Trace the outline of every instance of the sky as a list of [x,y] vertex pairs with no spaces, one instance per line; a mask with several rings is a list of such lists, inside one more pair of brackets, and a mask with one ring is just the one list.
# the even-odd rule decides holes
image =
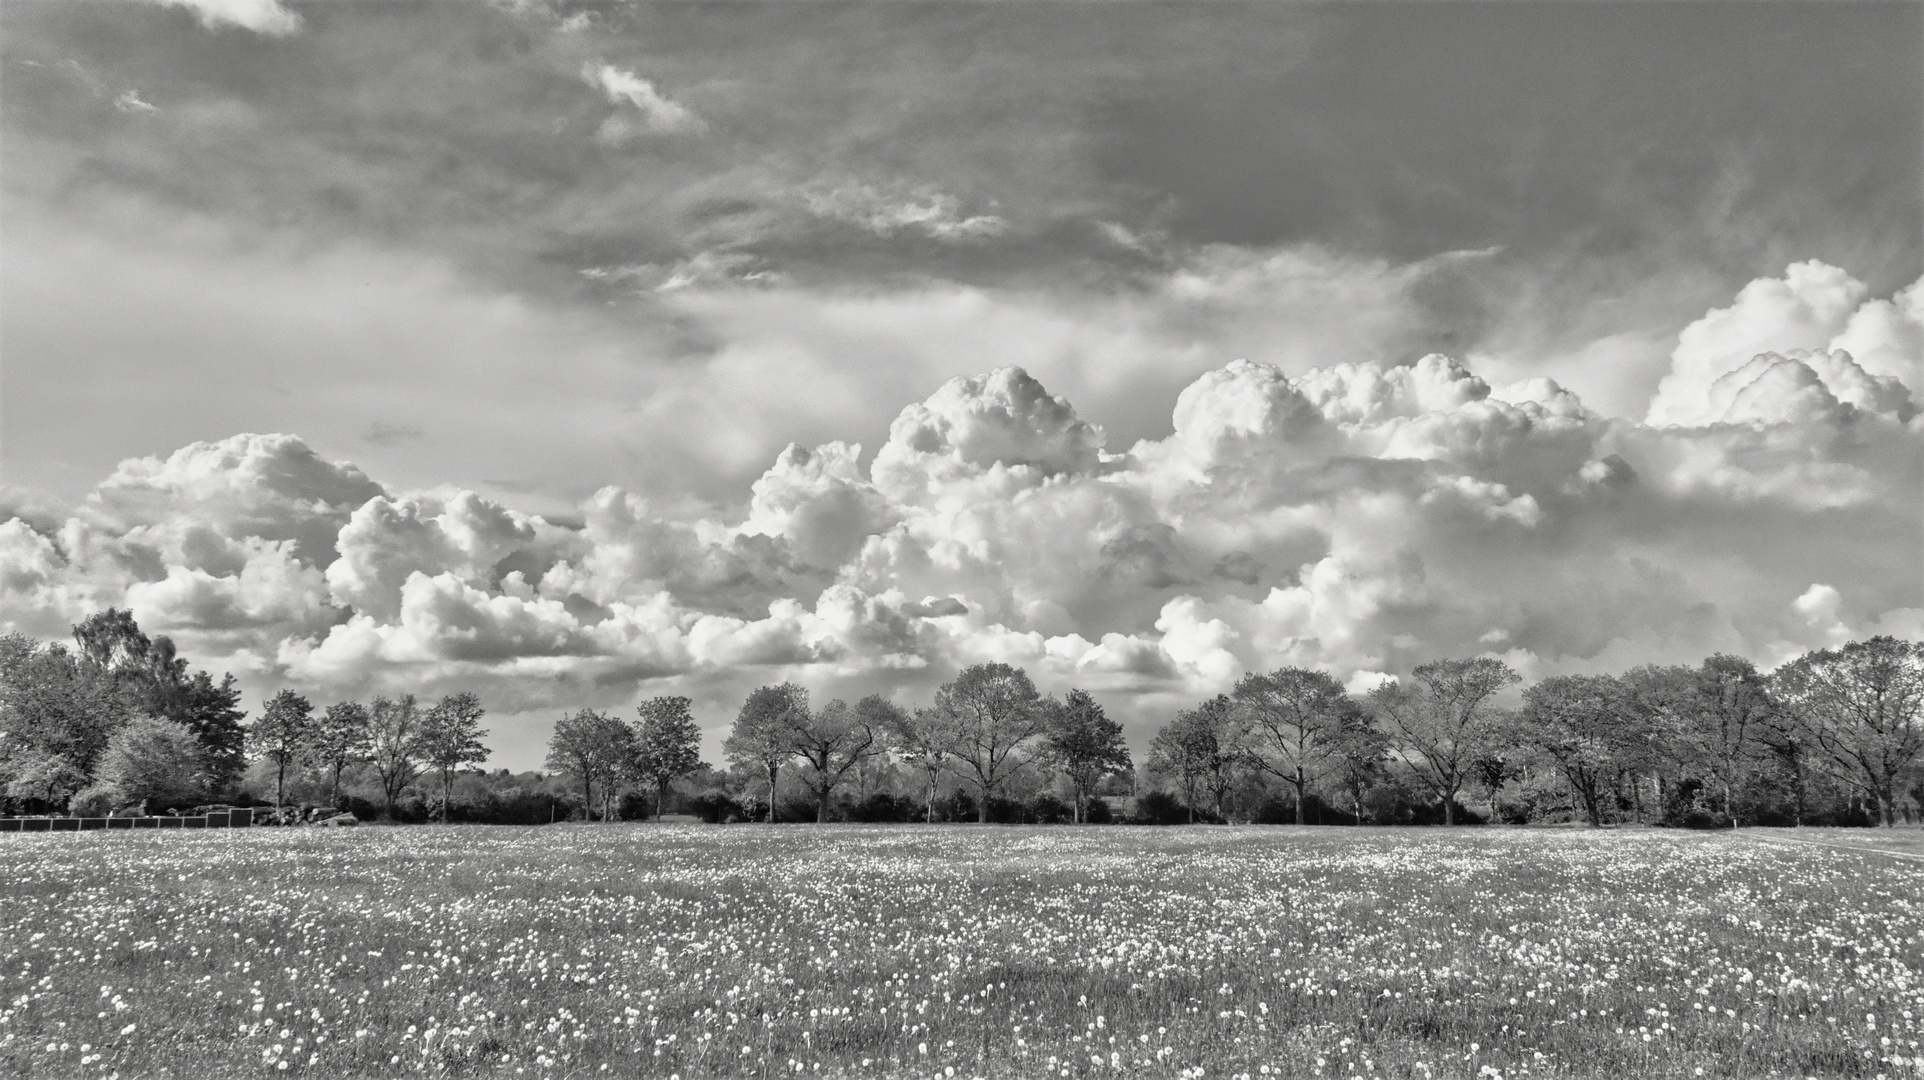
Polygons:
[[316,700],[475,689],[489,708],[495,766],[537,767],[556,717],[669,693],[692,697],[711,757],[748,688],[792,679],[823,700],[881,692],[914,706],[969,662],[1018,663],[1048,692],[1089,688],[1140,744],[1178,709],[1279,665],[1320,667],[1360,690],[1436,657],[1498,655],[1530,678],[1738,653],[1765,665],[1876,632],[1924,637],[1924,10],[1914,3],[715,2],[654,4],[28,0],[0,10],[0,628],[58,640],[89,610],[118,605],[260,699],[285,686]]

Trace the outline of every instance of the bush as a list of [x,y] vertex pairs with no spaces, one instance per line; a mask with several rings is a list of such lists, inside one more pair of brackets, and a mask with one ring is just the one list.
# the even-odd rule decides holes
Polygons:
[[69,812],[78,817],[106,817],[125,802],[121,794],[114,785],[103,783],[94,783],[73,796],[69,805]]
[[1041,794],[1030,803],[1028,816],[1031,821],[1038,824],[1060,824],[1074,820],[1074,808],[1050,794]]
[[978,818],[978,802],[968,791],[958,788],[947,797],[939,800],[936,805],[937,821],[954,822],[975,822]]
[[1187,823],[1191,817],[1187,807],[1171,793],[1163,791],[1151,791],[1139,797],[1136,802],[1135,822],[1139,824],[1156,825],[1173,825]]
[[1111,824],[1114,820],[1113,812],[1108,802],[1101,798],[1090,798],[1085,807],[1085,821],[1089,824]]
[[628,821],[647,820],[656,816],[655,800],[652,794],[638,791],[631,791],[623,794],[618,801],[615,814],[617,820]]
[[[818,805],[815,799],[809,796],[789,796],[781,799],[778,812],[778,821],[785,823],[812,823],[818,820]],[[834,808],[831,804],[829,820],[835,820]]]
[[719,824],[747,820],[748,815],[743,807],[726,792],[716,789],[702,793],[687,801],[687,809],[701,820],[710,824]]
[[877,791],[849,808],[848,817],[854,821],[868,823],[894,823],[922,821],[926,813],[924,805],[916,799]]

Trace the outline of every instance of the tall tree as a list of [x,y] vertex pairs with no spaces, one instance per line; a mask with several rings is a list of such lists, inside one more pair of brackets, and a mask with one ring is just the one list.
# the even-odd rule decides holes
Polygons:
[[205,751],[203,756],[210,790],[217,793],[232,786],[244,768],[245,712],[238,707],[241,691],[234,676],[226,673],[217,684],[206,671],[195,671],[173,694],[171,707],[161,714],[183,725],[199,739]]
[[809,721],[808,691],[792,682],[778,685],[758,687],[751,692],[735,720],[724,746],[724,755],[734,765],[759,770],[765,777],[770,792],[766,821],[773,824],[777,819],[777,784],[781,767],[796,755],[794,731]]
[[107,670],[58,644],[42,645],[23,634],[0,635],[0,766],[11,798],[59,806],[84,785],[114,732],[139,714],[135,699]]
[[340,783],[342,774],[348,765],[367,756],[370,742],[370,714],[366,706],[354,701],[331,704],[315,722],[309,744],[309,752],[314,762],[330,775],[330,806],[340,807]]
[[1772,679],[1783,703],[1834,769],[1870,796],[1884,825],[1895,825],[1897,783],[1924,752],[1924,645],[1881,636],[1807,654],[1777,671]]
[[925,822],[932,823],[939,776],[952,764],[957,737],[954,723],[951,717],[937,709],[921,708],[912,711],[897,709],[886,719],[889,747],[906,762],[923,773]]
[[72,629],[84,662],[107,674],[125,689],[135,713],[164,717],[187,726],[203,743],[210,784],[217,788],[231,785],[239,776],[245,761],[244,713],[237,707],[240,694],[231,673],[216,684],[207,672],[188,673],[187,661],[178,655],[173,641],[164,635],[150,638],[140,629],[129,611],[112,608],[93,614]]
[[394,699],[375,697],[370,708],[368,755],[382,783],[386,815],[392,820],[401,792],[420,775],[422,716],[413,694]]
[[793,728],[790,741],[795,753],[806,766],[801,778],[816,800],[818,824],[827,821],[833,792],[850,771],[885,748],[885,732],[880,725],[889,721],[891,705],[880,696],[871,695],[854,708],[838,698],[811,714],[795,714],[804,721]]
[[1472,763],[1494,744],[1496,713],[1491,698],[1500,690],[1521,680],[1515,671],[1500,661],[1490,658],[1433,661],[1413,669],[1411,680],[1387,683],[1371,693],[1370,702],[1391,736],[1393,748],[1443,803],[1446,824],[1454,824],[1455,802],[1467,779]]
[[1105,777],[1132,772],[1133,763],[1119,723],[1107,717],[1101,706],[1084,690],[1072,689],[1061,704],[1052,709],[1043,742],[1044,754],[1071,782],[1074,801],[1074,822],[1086,823],[1089,796]]
[[637,773],[652,784],[655,790],[655,816],[659,821],[664,811],[668,787],[674,779],[700,768],[700,731],[692,716],[689,699],[685,697],[655,697],[643,702],[638,708],[640,722],[635,731],[634,767]]
[[438,804],[440,818],[445,823],[449,818],[454,775],[462,767],[482,764],[490,756],[482,738],[488,733],[478,724],[485,711],[476,695],[470,692],[459,692],[445,696],[426,712],[422,720],[418,745],[422,762],[438,774],[440,785]]
[[592,709],[584,709],[558,722],[549,743],[548,768],[572,775],[582,784],[585,816],[594,813],[594,794],[598,786],[602,793],[602,820],[611,818],[615,792],[634,767],[635,743],[634,731],[619,719]]
[[1177,718],[1159,730],[1151,740],[1148,767],[1152,775],[1174,778],[1181,784],[1192,824],[1202,795],[1208,794],[1211,808],[1219,816],[1223,816],[1226,795],[1248,758],[1246,725],[1229,697],[1224,694],[1178,714]]
[[1332,768],[1343,789],[1351,798],[1353,815],[1359,825],[1365,824],[1364,793],[1383,776],[1389,744],[1388,736],[1373,723],[1368,712],[1351,700],[1330,734]]
[[1707,659],[1698,668],[1646,666],[1631,670],[1623,679],[1650,715],[1661,724],[1663,740],[1680,766],[1707,775],[1717,787],[1726,818],[1733,829],[1739,825],[1738,808],[1754,754],[1766,745],[1767,725],[1775,709],[1767,680],[1748,659],[1720,653]]
[[1350,702],[1338,681],[1324,672],[1297,667],[1283,667],[1272,672],[1246,675],[1235,687],[1232,698],[1250,720],[1253,738],[1251,764],[1293,786],[1296,825],[1305,824],[1304,802],[1307,789],[1325,765],[1334,747],[1334,731]]
[[1002,663],[971,665],[937,691],[934,708],[945,716],[955,735],[952,754],[956,767],[979,789],[978,819],[981,824],[989,821],[991,800],[1008,778],[1027,763],[1023,752],[1046,732],[1051,713],[1025,671]]
[[1602,798],[1632,766],[1646,738],[1637,700],[1621,680],[1609,675],[1551,676],[1526,689],[1519,730],[1537,747],[1544,751],[1556,764],[1583,805],[1586,817],[1593,826],[1603,825]]
[[283,689],[266,702],[261,715],[247,731],[248,742],[253,755],[274,765],[276,778],[275,807],[283,805],[286,771],[304,755],[313,729],[312,707],[308,699],[289,690]]

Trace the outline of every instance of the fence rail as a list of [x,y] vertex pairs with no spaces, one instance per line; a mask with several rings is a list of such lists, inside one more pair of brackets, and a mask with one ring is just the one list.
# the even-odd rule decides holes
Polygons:
[[256,812],[272,815],[276,812],[273,807],[236,809],[191,816],[47,817],[0,818],[0,833],[140,829],[192,829],[248,827],[254,825]]

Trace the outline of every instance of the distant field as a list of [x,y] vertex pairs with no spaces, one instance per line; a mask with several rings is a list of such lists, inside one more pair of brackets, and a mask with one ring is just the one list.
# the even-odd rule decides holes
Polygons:
[[[1644,831],[565,825],[0,836],[0,1076],[177,1077],[402,1075],[700,1077],[1307,1077],[1918,1077],[1924,1069],[1924,862],[1752,836]],[[1798,839],[1863,844],[1872,834],[1801,831]]]

